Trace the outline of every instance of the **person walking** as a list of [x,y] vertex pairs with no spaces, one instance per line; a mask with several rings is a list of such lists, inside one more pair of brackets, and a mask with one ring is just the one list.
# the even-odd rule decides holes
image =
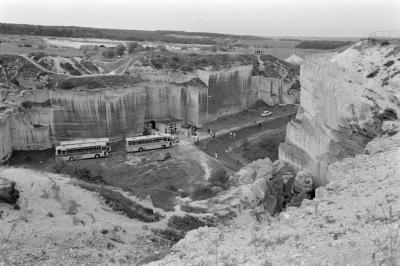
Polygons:
[[215,159],[218,159],[218,153],[219,152],[215,151]]
[[232,139],[233,135],[233,133],[232,132],[228,133],[230,134],[230,139]]
[[237,139],[236,138],[236,132],[233,132],[233,140]]
[[261,121],[259,119],[258,123],[258,127],[261,128]]

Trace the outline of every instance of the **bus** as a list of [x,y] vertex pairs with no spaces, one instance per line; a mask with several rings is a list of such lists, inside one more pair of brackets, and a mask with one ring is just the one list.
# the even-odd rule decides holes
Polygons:
[[111,150],[110,142],[109,138],[95,138],[91,139],[84,139],[68,141],[62,141],[60,142],[60,146],[72,145],[77,144],[86,144],[91,143],[106,142],[106,145],[108,149],[108,152],[112,151]]
[[147,150],[156,149],[164,149],[168,147],[172,147],[172,143],[174,142],[174,138],[169,134],[159,134],[155,135],[151,135],[126,138],[125,143],[125,148],[127,152],[134,152],[139,151],[139,152]]
[[108,139],[103,139],[103,141],[94,141],[93,139],[89,141],[84,140],[71,141],[71,143],[65,142],[60,143],[60,146],[56,146],[55,153],[56,160],[63,160],[72,161],[84,159],[94,158],[107,157],[111,149],[110,148]]

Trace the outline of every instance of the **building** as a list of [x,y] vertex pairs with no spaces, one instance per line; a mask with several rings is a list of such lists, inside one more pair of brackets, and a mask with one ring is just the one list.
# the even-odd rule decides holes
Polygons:
[[151,134],[153,133],[151,129],[156,130],[159,132],[164,133],[169,133],[173,134],[180,131],[182,127],[182,120],[177,118],[169,117],[170,118],[166,118],[154,120],[149,121],[145,123],[145,131],[150,133]]
[[265,50],[265,48],[255,48],[253,51],[254,54],[264,54]]

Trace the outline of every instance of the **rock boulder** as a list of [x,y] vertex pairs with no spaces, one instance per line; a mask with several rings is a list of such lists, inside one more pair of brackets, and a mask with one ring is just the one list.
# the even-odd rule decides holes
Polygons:
[[15,187],[16,183],[14,181],[10,181],[4,178],[1,178],[0,176],[0,203],[3,202],[10,204],[15,204],[17,201],[19,197],[19,192]]

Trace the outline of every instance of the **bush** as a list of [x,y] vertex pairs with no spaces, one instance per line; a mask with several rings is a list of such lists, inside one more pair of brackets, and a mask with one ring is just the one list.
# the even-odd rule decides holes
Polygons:
[[206,225],[202,220],[196,217],[190,215],[186,215],[184,216],[172,216],[168,221],[168,226],[173,229],[178,230],[185,233],[189,231],[193,230]]
[[184,233],[180,232],[180,231],[169,228],[161,230],[158,229],[154,229],[153,232],[157,235],[172,242],[173,244],[184,238]]
[[188,205],[181,205],[180,209],[185,212],[200,214],[207,213],[209,212],[206,208],[196,207]]
[[136,42],[129,42],[127,46],[129,47],[127,49],[129,54],[132,54],[139,46],[140,45]]
[[367,78],[372,78],[376,76],[379,72],[379,69],[377,69],[367,75]]
[[192,199],[195,200],[202,200],[210,198],[216,195],[216,192],[213,190],[212,189],[210,185],[202,185],[204,186],[200,186],[195,189],[192,194]]
[[125,52],[126,48],[123,44],[118,44],[115,49],[117,55],[119,56],[123,56],[124,52]]
[[73,83],[71,81],[67,80],[66,80],[62,82],[60,86],[61,89],[65,90],[69,90],[74,88],[75,87]]
[[103,53],[103,57],[108,58],[112,58],[116,57],[117,53],[116,52],[116,48],[107,48]]
[[217,186],[225,186],[228,181],[229,181],[229,177],[225,170],[221,168],[222,169],[219,169],[213,173],[212,173],[210,178],[209,181],[212,185]]
[[384,65],[384,66],[389,67],[394,64],[394,61],[392,60],[387,61]]

